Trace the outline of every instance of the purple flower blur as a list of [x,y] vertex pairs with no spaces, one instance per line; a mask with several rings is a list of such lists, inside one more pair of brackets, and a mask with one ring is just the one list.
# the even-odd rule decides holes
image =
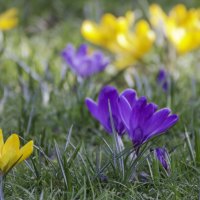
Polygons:
[[61,55],[64,60],[69,66],[72,71],[78,76],[84,78],[90,77],[91,76],[104,70],[106,66],[107,66],[109,62],[108,58],[105,58],[102,52],[100,51],[95,51],[91,54],[89,54],[88,47],[86,44],[82,44],[76,51],[72,44],[68,44],[64,50],[62,51]]
[[156,158],[167,172],[169,172],[170,169],[169,164],[169,156],[168,152],[166,148],[157,148],[154,150],[155,156]]
[[157,82],[162,88],[166,93],[168,90],[169,85],[168,80],[168,75],[165,69],[160,69],[157,76]]
[[93,99],[87,98],[86,98],[85,102],[89,111],[90,111],[91,115],[100,122],[107,132],[111,134],[113,132],[112,129],[110,115],[109,108],[109,104],[110,102],[111,114],[112,112],[112,117],[114,124],[116,132],[120,135],[123,135],[124,131],[125,133],[125,128],[123,123],[121,119],[118,107],[118,99],[119,95],[118,92],[115,87],[109,86],[105,86],[100,92],[99,96],[98,97],[98,101],[97,103],[92,100]]
[[131,104],[122,94],[119,98],[119,109],[122,121],[123,121],[129,135],[129,136],[133,143],[135,148],[138,149],[141,145],[149,140],[153,137],[161,134],[165,132],[175,124],[178,120],[178,116],[175,114],[171,114],[171,110],[167,108],[164,108],[157,111],[157,105],[153,103],[147,103],[147,101],[146,97],[140,97],[140,98],[136,100]]

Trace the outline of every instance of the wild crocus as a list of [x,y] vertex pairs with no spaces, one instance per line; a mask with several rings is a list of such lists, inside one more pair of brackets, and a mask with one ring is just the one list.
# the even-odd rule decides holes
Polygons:
[[165,108],[158,110],[157,109],[157,105],[153,103],[148,103],[146,97],[141,97],[136,100],[132,105],[129,102],[124,96],[120,96],[119,99],[119,109],[121,118],[125,126],[129,136],[136,150],[138,151],[140,146],[152,138],[159,135],[164,133],[175,124],[178,120],[178,116],[175,114],[171,114],[171,110],[169,108]]
[[17,26],[18,22],[18,10],[16,8],[12,8],[8,10],[3,13],[0,14],[0,30],[6,31],[4,30],[9,30]]
[[143,57],[144,54],[148,52],[151,48],[155,38],[154,32],[151,29],[148,23],[144,20],[140,20],[134,24],[134,13],[129,11],[124,16],[116,17],[112,14],[108,13],[102,16],[100,23],[98,24],[92,21],[87,20],[83,22],[81,30],[83,36],[89,41],[95,44],[103,47],[107,49],[112,53],[115,54],[116,61],[115,64],[118,68],[123,68],[132,65],[134,62]]
[[164,33],[166,37],[174,46],[179,54],[187,53],[187,52],[191,51],[200,47],[200,25],[199,27],[200,21],[200,10],[198,9],[187,9],[184,4],[179,4],[172,8],[168,14],[167,14],[162,10],[160,6],[156,4],[152,4],[149,9],[150,11],[150,20],[153,26],[156,28],[163,30]]
[[107,13],[103,15],[99,24],[89,20],[85,20],[82,25],[81,30],[81,32],[85,39],[86,39],[92,43],[98,45],[115,52],[116,50],[116,46],[118,49],[118,46],[116,42],[116,39],[119,33],[123,33],[128,31],[128,30],[132,25],[134,21],[134,13],[130,11],[129,11],[124,15],[126,16],[116,17],[110,13]]
[[7,139],[5,143],[4,142],[2,130],[0,128],[0,183],[0,199],[3,200],[3,189],[2,191],[3,179],[4,175],[5,175],[16,165],[20,163],[26,159],[32,154],[33,150],[33,142],[32,140],[27,143],[27,144],[20,148],[20,144],[19,137],[17,134],[13,134]]
[[64,60],[68,65],[73,72],[74,73],[78,76],[82,78],[86,78],[91,76],[104,70],[108,64],[109,62],[108,58],[104,57],[103,53],[100,51],[95,51],[92,53],[90,53],[87,45],[85,44],[80,45],[80,47],[76,50],[72,44],[68,44],[66,48],[62,51],[62,57]]
[[[93,117],[98,120],[109,134],[112,134],[113,132],[112,126],[111,124],[111,120],[110,116],[112,116],[112,117],[114,124],[115,131],[120,135],[123,135],[125,131],[125,128],[123,123],[121,119],[118,107],[118,99],[119,95],[118,92],[115,87],[109,86],[105,86],[100,92],[98,97],[98,101],[97,103],[90,98],[86,98],[85,102],[88,109]],[[110,108],[109,110],[109,106],[110,104]]]
[[0,174],[3,175],[5,174],[12,168],[17,164],[18,164],[26,159],[32,154],[33,150],[33,142],[32,140],[30,141],[25,145],[21,148],[20,149],[20,144],[19,137],[17,134],[13,134],[7,139],[5,143],[4,143],[2,130],[0,128]]
[[164,148],[156,148],[154,151],[156,159],[158,160],[165,170],[169,173],[170,168],[169,163],[169,157],[167,149],[163,147]]

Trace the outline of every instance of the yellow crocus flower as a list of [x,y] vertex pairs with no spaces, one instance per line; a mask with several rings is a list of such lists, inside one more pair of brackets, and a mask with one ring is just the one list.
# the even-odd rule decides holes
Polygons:
[[98,24],[92,21],[87,20],[83,22],[81,30],[83,37],[92,43],[93,43],[107,49],[116,55],[116,64],[118,68],[123,68],[131,64],[136,60],[142,57],[151,47],[153,43],[154,39],[154,33],[150,28],[147,22],[143,20],[138,21],[134,27],[134,12],[128,11],[125,16],[117,17],[111,14],[104,14],[101,19],[100,23]]
[[191,9],[187,10],[185,6],[181,4],[176,5],[176,6],[171,9],[168,15],[164,13],[164,11],[156,4],[154,4],[150,6],[150,20],[153,26],[157,28],[160,27],[162,28],[165,34],[165,35],[174,46],[179,54],[182,54],[188,52],[197,48],[200,47],[200,10],[198,9]]
[[155,39],[155,37],[154,33],[150,28],[149,24],[144,20],[140,20],[135,24],[134,31],[132,32],[130,31],[126,33],[120,34],[118,35],[117,40],[118,43],[121,49],[118,53],[119,55],[117,60],[116,63],[119,68],[123,68],[123,66],[127,66],[139,59],[146,53],[150,50],[152,46]]
[[17,26],[18,22],[18,10],[16,8],[12,8],[8,10],[1,14],[0,15],[0,30],[9,30]]
[[26,159],[32,154],[33,150],[33,142],[32,140],[30,141],[25,145],[21,148],[20,149],[20,144],[19,137],[17,134],[13,134],[7,139],[5,143],[4,143],[2,130],[0,128],[0,174],[2,175],[6,174],[9,170],[17,164],[18,164]]
[[82,25],[81,30],[83,36],[90,42],[103,47],[113,50],[115,44],[113,44],[113,38],[115,38],[119,32],[126,32],[133,22],[134,20],[134,13],[130,11],[128,12],[127,12],[125,17],[120,17],[118,18],[113,15],[109,13],[103,15],[101,19],[100,24],[98,24],[94,22],[89,20],[85,20]]

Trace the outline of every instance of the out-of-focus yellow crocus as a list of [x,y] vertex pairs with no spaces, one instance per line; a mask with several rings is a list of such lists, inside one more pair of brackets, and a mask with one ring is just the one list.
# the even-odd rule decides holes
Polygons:
[[144,20],[140,20],[135,24],[134,31],[129,31],[126,33],[118,34],[117,38],[117,42],[120,48],[119,52],[117,52],[118,54],[118,58],[116,61],[116,65],[121,68],[122,68],[129,65],[133,63],[137,60],[141,58],[146,53],[150,50],[153,44],[155,37],[154,33],[150,28],[149,24]]
[[17,26],[18,22],[18,10],[16,8],[12,8],[8,10],[3,13],[0,14],[0,30],[9,30]]
[[32,154],[33,150],[33,142],[32,140],[30,141],[25,145],[21,148],[20,149],[20,144],[19,137],[17,134],[13,134],[7,139],[5,143],[4,143],[2,130],[0,128],[0,175],[4,175],[5,174],[13,167],[26,159]]
[[134,26],[134,12],[128,11],[125,16],[117,17],[111,14],[107,14],[103,15],[99,24],[92,21],[87,20],[83,22],[81,30],[83,37],[92,43],[98,45],[107,49],[116,55],[116,64],[119,68],[123,68],[134,63],[138,59],[142,57],[146,52],[148,52],[152,45],[155,38],[153,32],[146,21],[142,20],[138,21]]
[[92,43],[96,44],[109,49],[109,50],[114,51],[115,49],[115,43],[114,38],[116,38],[118,34],[119,33],[123,33],[128,31],[134,20],[134,13],[130,11],[126,13],[125,17],[118,17],[118,18],[113,15],[109,13],[103,15],[99,24],[89,20],[85,20],[82,25],[81,31],[83,36],[89,41]]
[[185,6],[181,4],[176,5],[176,6],[171,9],[168,15],[164,13],[164,12],[160,7],[159,5],[155,4],[154,4],[150,6],[150,20],[153,26],[157,28],[161,27],[165,34],[165,35],[174,46],[179,54],[182,54],[188,52],[197,48],[200,47],[200,10],[198,9],[191,9],[187,10]]

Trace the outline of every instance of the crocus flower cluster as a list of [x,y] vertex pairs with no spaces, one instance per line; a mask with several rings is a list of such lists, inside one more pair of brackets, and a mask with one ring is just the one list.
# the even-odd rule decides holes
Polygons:
[[33,142],[32,140],[30,141],[25,145],[21,148],[20,149],[20,144],[19,137],[17,134],[13,134],[7,139],[5,143],[4,143],[2,130],[0,128],[0,174],[1,176],[5,174],[12,168],[16,165],[20,163],[26,159],[32,154],[33,150]]
[[108,58],[104,57],[103,53],[100,51],[94,51],[91,55],[90,53],[87,45],[85,44],[80,45],[80,47],[76,50],[72,44],[68,44],[66,48],[62,51],[62,57],[64,60],[68,65],[73,72],[78,76],[82,78],[86,78],[91,76],[104,70],[108,64],[109,62]]
[[8,10],[3,13],[0,14],[0,30],[4,31],[5,30],[9,30],[17,26],[18,22],[18,10],[16,8],[12,8]]
[[116,17],[109,13],[103,15],[99,24],[89,20],[84,21],[82,25],[81,31],[83,36],[89,41],[95,44],[103,47],[107,49],[116,55],[116,61],[115,65],[120,68],[126,67],[132,64],[150,50],[154,41],[155,37],[154,33],[151,29],[148,23],[144,20],[139,20],[134,25],[134,13],[129,11],[124,16]]
[[[97,119],[103,126],[108,133],[112,133],[111,123],[110,116],[111,111],[114,123],[115,129],[121,137],[126,131],[134,146],[138,150],[140,146],[152,138],[166,132],[170,128],[178,121],[178,116],[175,114],[171,114],[171,110],[169,108],[165,108],[158,110],[158,106],[153,103],[148,103],[146,97],[138,97],[135,91],[131,89],[126,89],[119,95],[116,88],[111,86],[105,86],[101,91],[98,100],[98,104],[88,97],[86,100],[86,104],[89,110],[93,117]],[[111,109],[109,109],[109,104],[110,106]]]
[[150,13],[150,20],[153,26],[162,30],[169,41],[173,44],[176,49],[178,53],[182,54],[188,52],[197,48],[200,47],[200,36],[199,38],[200,32],[200,10],[198,9],[187,9],[184,4],[179,4],[174,7],[170,10],[169,14],[167,14],[162,10],[160,6],[156,4],[152,4],[149,9]]

